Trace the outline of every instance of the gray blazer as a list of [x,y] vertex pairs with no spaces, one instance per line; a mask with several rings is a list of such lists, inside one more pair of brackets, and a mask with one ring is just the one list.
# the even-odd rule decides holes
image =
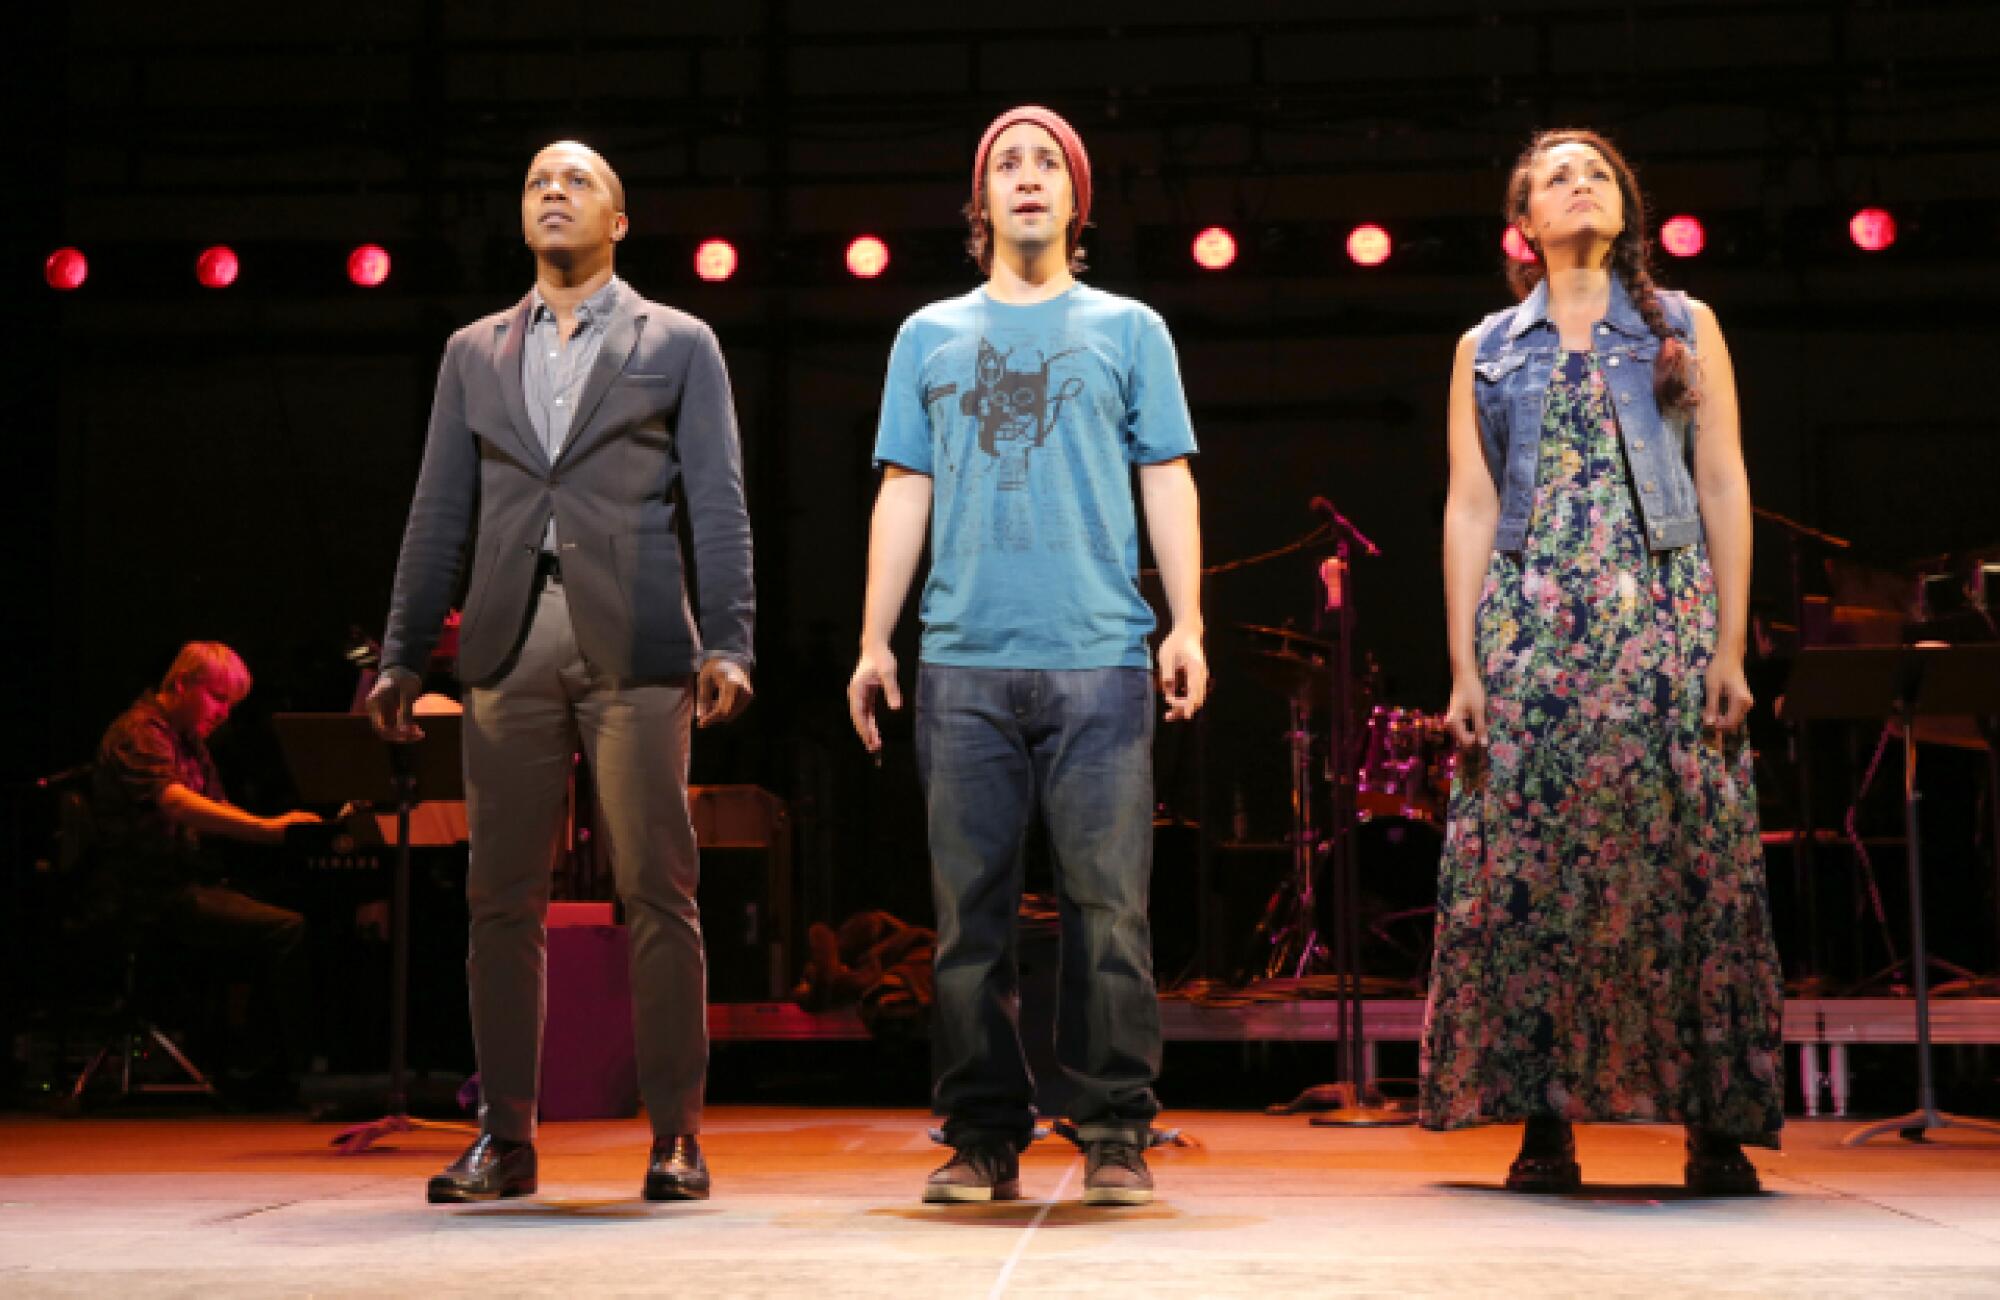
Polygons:
[[[522,354],[532,298],[456,331],[445,348],[421,468],[397,567],[382,664],[423,672],[469,558],[458,673],[468,685],[488,685],[506,672],[528,615],[538,551],[552,511],[560,543],[564,586],[582,655],[599,670],[624,679],[684,675],[718,655],[751,667],[754,602],[751,534],[744,495],[740,445],[727,374],[714,333],[697,318],[644,299],[621,284],[601,349],[577,405],[568,440],[552,465],[531,423],[523,397]],[[701,606],[698,626],[689,604],[675,515],[685,504]]]

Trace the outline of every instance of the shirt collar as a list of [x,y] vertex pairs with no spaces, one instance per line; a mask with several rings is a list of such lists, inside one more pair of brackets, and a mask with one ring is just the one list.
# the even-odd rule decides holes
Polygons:
[[[1637,310],[1620,276],[1613,274],[1610,279],[1610,293],[1603,323],[1629,337],[1642,337],[1650,334],[1651,330]],[[1515,340],[1536,325],[1551,324],[1548,308],[1549,293],[1547,279],[1538,282],[1528,297],[1517,307],[1508,331],[1509,341]]]
[[[595,293],[577,305],[576,318],[580,329],[589,329],[607,320],[622,287],[622,283],[615,274]],[[530,326],[554,320],[554,313],[544,300],[538,286],[531,291]]]

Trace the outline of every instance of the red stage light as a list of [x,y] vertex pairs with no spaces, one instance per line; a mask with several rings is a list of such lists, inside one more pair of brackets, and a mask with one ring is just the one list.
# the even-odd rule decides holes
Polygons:
[[[695,272],[701,280],[712,282],[727,281],[738,267],[738,255],[732,244],[723,239],[711,239],[702,242],[696,250],[694,260]],[[850,269],[854,252],[850,248]]]
[[880,238],[870,235],[862,235],[851,242],[846,251],[846,265],[851,274],[859,278],[868,279],[878,277],[886,268],[889,261],[889,251],[886,245]]
[[1380,265],[1388,259],[1392,250],[1392,239],[1384,228],[1371,223],[1358,226],[1349,233],[1346,246],[1349,257],[1358,265],[1368,267]]
[[1537,260],[1536,253],[1518,227],[1510,225],[1505,228],[1502,241],[1503,250],[1510,259],[1518,262],[1531,263]]
[[1849,223],[1849,231],[1854,244],[1865,252],[1876,252],[1887,250],[1897,239],[1896,223],[1891,213],[1879,207],[1867,207],[1856,212]]
[[200,284],[211,289],[226,288],[236,281],[240,268],[239,259],[231,248],[219,245],[205,250],[199,255],[196,265],[196,276]]
[[51,288],[60,291],[72,291],[81,287],[87,277],[88,269],[87,260],[80,250],[66,246],[51,253],[45,261],[45,279]]
[[1221,271],[1232,265],[1236,258],[1238,249],[1236,240],[1228,230],[1219,226],[1211,226],[1198,233],[1192,244],[1192,256],[1199,267],[1211,271]]
[[359,287],[376,287],[387,281],[391,268],[391,258],[387,250],[377,244],[364,244],[351,251],[346,262],[346,271],[351,283]]
[[1697,218],[1687,215],[1676,215],[1662,224],[1660,235],[1661,246],[1671,255],[1680,258],[1691,258],[1699,254],[1705,246],[1705,229]]

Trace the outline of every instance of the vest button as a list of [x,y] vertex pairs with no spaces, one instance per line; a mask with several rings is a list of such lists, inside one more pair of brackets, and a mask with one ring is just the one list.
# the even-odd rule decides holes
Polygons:
[[1607,366],[1615,367],[1619,365],[1620,359],[1618,356],[1614,355],[1608,359]]

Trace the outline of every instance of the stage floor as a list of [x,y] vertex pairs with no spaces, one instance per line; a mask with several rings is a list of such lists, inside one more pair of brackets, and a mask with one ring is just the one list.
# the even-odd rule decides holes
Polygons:
[[1138,1209],[1086,1209],[1077,1202],[1081,1159],[1060,1141],[1041,1142],[1024,1158],[1025,1201],[989,1207],[924,1207],[917,1190],[938,1157],[918,1112],[730,1107],[712,1110],[706,1143],[718,1190],[711,1202],[657,1207],[636,1196],[647,1136],[641,1122],[562,1123],[543,1130],[541,1196],[474,1208],[424,1205],[423,1181],[458,1150],[457,1135],[423,1132],[352,1159],[330,1153],[331,1126],[249,1119],[0,1119],[0,1292],[9,1295],[572,1295],[803,1296],[1508,1294],[1571,1295],[1993,1295],[2000,1292],[2000,1140],[1953,1134],[1925,1148],[1893,1140],[1845,1150],[1846,1121],[1795,1122],[1783,1153],[1755,1152],[1769,1191],[1750,1201],[1696,1200],[1681,1195],[1678,1131],[1662,1127],[1589,1128],[1580,1134],[1587,1192],[1570,1198],[1514,1198],[1496,1187],[1517,1136],[1511,1128],[1438,1135],[1408,1130],[1313,1130],[1304,1119],[1210,1112],[1163,1115],[1194,1144],[1154,1152],[1160,1200]]

